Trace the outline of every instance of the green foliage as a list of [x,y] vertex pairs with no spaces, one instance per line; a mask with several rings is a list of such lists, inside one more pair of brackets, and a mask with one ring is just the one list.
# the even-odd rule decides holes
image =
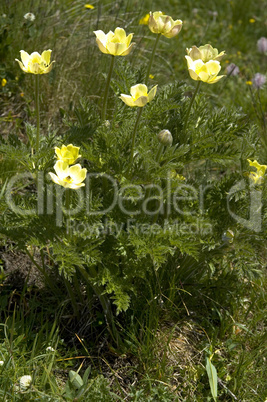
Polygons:
[[[257,159],[262,165],[267,163],[265,107],[266,97],[262,90],[246,84],[258,70],[263,72],[264,56],[256,50],[257,40],[265,34],[263,1],[249,2],[193,2],[167,2],[163,12],[186,21],[178,40],[161,37],[147,88],[158,84],[157,96],[143,108],[135,144],[133,162],[129,164],[133,131],[139,109],[126,106],[118,96],[129,93],[131,86],[144,81],[154,38],[146,26],[139,25],[139,19],[151,9],[151,2],[145,1],[139,9],[138,2],[95,2],[93,10],[85,9],[84,3],[70,1],[48,2],[11,1],[0,6],[0,79],[5,78],[7,83],[1,90],[0,104],[4,111],[0,118],[2,129],[0,141],[0,262],[1,307],[0,358],[5,363],[0,368],[0,394],[3,400],[73,400],[108,401],[124,399],[136,401],[196,401],[205,398],[262,399],[264,375],[262,358],[264,295],[264,268],[266,264],[267,189],[266,178],[257,184],[251,183],[247,159]],[[209,43],[228,53],[222,71],[225,75],[227,61],[238,63],[240,70],[239,76],[228,76],[215,85],[203,85],[193,104],[188,122],[185,121],[196,83],[189,80],[183,59],[186,47]],[[108,69],[108,56],[101,54],[96,47],[93,30],[102,29],[106,32],[118,25],[126,27],[127,32],[135,32],[136,45],[129,57],[117,57],[110,87],[106,121],[101,121],[102,93]],[[35,152],[36,144],[35,114],[32,99],[33,83],[29,74],[25,75],[14,62],[21,47],[29,52],[51,48],[56,61],[55,67],[49,75],[41,78],[41,139],[39,152]],[[82,157],[78,162],[89,171],[85,187],[70,193],[52,182],[49,175],[55,163],[54,147],[70,143],[79,146]],[[96,344],[88,352],[87,347],[98,341],[112,362],[116,376],[104,358],[118,384],[112,384],[91,365],[76,367],[75,358],[86,352],[85,361],[95,354]],[[30,269],[21,288],[12,283],[11,264],[5,255],[14,251],[27,259]],[[35,287],[27,282],[34,267],[38,274],[52,304],[31,294]],[[33,385],[24,395],[18,388],[18,379],[25,373],[33,374]],[[167,128],[173,136],[173,146],[161,148],[156,135]],[[122,372],[116,368],[115,356],[123,351],[128,361]],[[65,345],[60,341],[59,330],[68,332],[69,344]],[[36,14],[36,22],[30,22],[23,17],[27,10]],[[193,347],[190,351],[174,344],[180,339]],[[186,323],[192,327],[191,332],[176,331]],[[257,391],[253,389],[255,368],[259,379]],[[74,332],[83,351],[75,349]],[[127,384],[119,385],[125,375],[131,377]],[[133,375],[139,383],[134,389],[131,385]],[[215,350],[212,357],[202,354],[207,350]],[[48,355],[45,348],[52,345],[55,350]],[[163,6],[156,0],[152,9]],[[62,352],[66,346],[70,356]],[[168,321],[167,330],[161,323]]]

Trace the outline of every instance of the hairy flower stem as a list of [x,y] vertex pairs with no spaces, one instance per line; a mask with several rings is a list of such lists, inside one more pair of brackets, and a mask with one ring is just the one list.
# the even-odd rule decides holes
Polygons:
[[153,61],[155,54],[156,49],[160,38],[161,34],[158,34],[155,41],[150,60],[146,75],[145,82],[145,84],[147,84],[151,69]]
[[159,144],[158,150],[155,158],[155,161],[158,162],[160,161],[160,158],[164,149],[164,145],[163,144]]
[[35,102],[36,120],[37,127],[36,138],[36,152],[40,151],[39,150],[40,131],[40,116],[39,97],[39,74],[35,74]]
[[189,117],[192,106],[196,96],[198,92],[200,87],[201,81],[198,81],[195,91],[191,99],[187,112],[185,119],[184,128],[183,126],[183,131],[184,135],[186,135],[186,131]]
[[111,61],[109,70],[107,78],[106,83],[104,94],[103,104],[102,111],[102,115],[101,115],[103,122],[106,118],[106,112],[107,106],[108,94],[110,83],[111,78],[114,66],[115,56],[113,55],[111,55]]
[[134,149],[135,145],[135,141],[137,130],[141,116],[143,109],[143,107],[140,107],[137,113],[137,116],[134,128],[132,137],[131,152],[130,158],[129,169],[130,171],[133,161]]

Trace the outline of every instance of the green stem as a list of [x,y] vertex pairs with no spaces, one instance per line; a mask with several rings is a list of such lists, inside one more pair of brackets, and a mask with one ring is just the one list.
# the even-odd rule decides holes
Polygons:
[[104,94],[103,106],[102,111],[102,120],[104,120],[106,119],[106,115],[107,103],[109,87],[111,78],[114,65],[115,57],[114,55],[111,55],[111,61],[109,71],[107,78],[106,83]]
[[40,131],[40,117],[39,98],[39,74],[35,74],[35,101],[36,119],[37,128],[36,139],[36,152],[40,151],[39,150]]
[[69,295],[73,309],[75,316],[79,318],[80,314],[79,313],[79,308],[74,294],[73,290],[69,281],[64,276],[64,283]]
[[133,157],[135,144],[135,140],[138,126],[141,116],[143,109],[143,107],[140,107],[137,113],[137,116],[134,128],[132,137],[131,152],[130,158],[129,169],[130,169],[133,162]]
[[155,54],[156,49],[160,38],[161,34],[157,34],[157,36],[154,44],[154,48],[153,48],[149,64],[148,69],[146,74],[145,83],[146,84],[147,84],[149,76],[153,61]]
[[188,109],[185,119],[185,121],[183,129],[184,134],[186,134],[186,130],[189,117],[192,106],[196,96],[198,92],[200,87],[201,81],[198,81],[195,91],[191,99]]
[[164,148],[164,145],[163,144],[159,144],[158,150],[156,155],[155,160],[157,162],[159,162],[161,156]]

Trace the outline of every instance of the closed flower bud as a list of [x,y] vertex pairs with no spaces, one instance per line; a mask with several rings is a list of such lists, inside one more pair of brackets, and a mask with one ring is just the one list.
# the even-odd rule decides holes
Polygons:
[[173,141],[173,139],[172,135],[170,131],[166,129],[165,129],[161,131],[160,131],[157,136],[160,143],[165,146],[171,146]]
[[228,229],[223,233],[222,238],[222,240],[226,243],[233,243],[234,239],[234,232],[232,230]]

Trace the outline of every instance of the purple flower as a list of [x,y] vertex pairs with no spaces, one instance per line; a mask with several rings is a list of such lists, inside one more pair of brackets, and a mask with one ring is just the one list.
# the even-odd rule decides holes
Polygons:
[[267,51],[267,38],[263,37],[261,37],[257,42],[258,51],[262,53],[266,53]]
[[233,63],[232,63],[228,65],[226,69],[227,73],[227,75],[237,76],[238,75],[240,70],[239,70],[238,66],[237,66]]
[[265,84],[266,80],[266,79],[265,75],[264,75],[260,73],[256,73],[252,80],[253,84],[254,87],[258,89],[260,89]]

